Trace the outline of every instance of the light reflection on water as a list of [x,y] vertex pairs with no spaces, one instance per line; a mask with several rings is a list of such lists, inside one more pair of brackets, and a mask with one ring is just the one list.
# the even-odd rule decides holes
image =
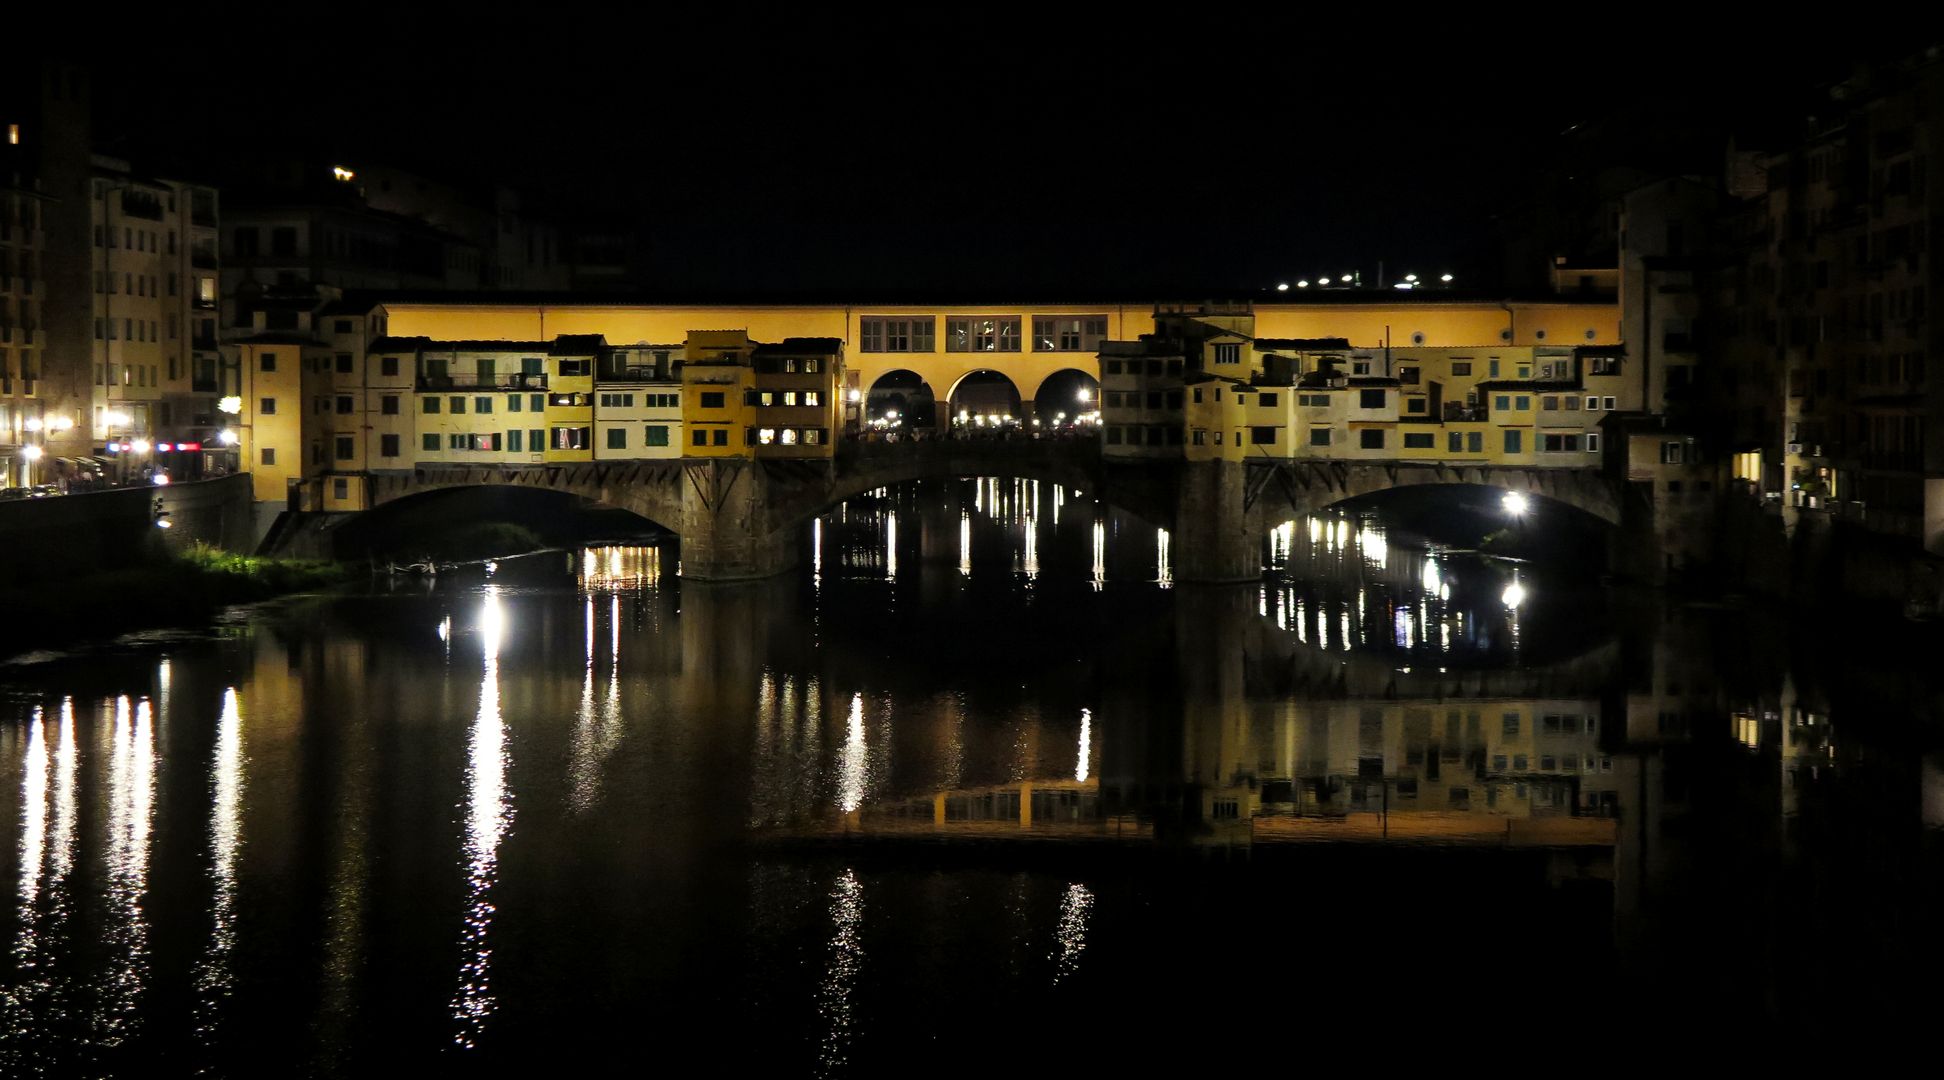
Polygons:
[[[601,988],[685,1023],[762,999],[752,1023],[828,1071],[867,1058],[891,1036],[876,1016],[903,987],[969,983],[989,999],[1057,1013],[1107,982],[1140,970],[1116,924],[1134,917],[1123,886],[1055,853],[1130,847],[1270,853],[1298,845],[1417,843],[1448,849],[1560,853],[1556,871],[1613,891],[1599,926],[1623,925],[1654,887],[1627,866],[1669,866],[1660,820],[1626,831],[1627,814],[1690,814],[1678,800],[1627,801],[1658,782],[1658,756],[1693,742],[1753,763],[1779,823],[1815,813],[1816,795],[1863,761],[1807,690],[1739,705],[1729,726],[1702,649],[1651,651],[1647,687],[1615,681],[1620,649],[1605,638],[1555,648],[1556,594],[1539,578],[1515,611],[1502,602],[1511,573],[1490,562],[1421,554],[1373,520],[1315,517],[1283,523],[1264,541],[1276,570],[1249,588],[1157,590],[1171,567],[1166,535],[1046,486],[981,483],[969,510],[861,502],[823,523],[817,587],[690,588],[663,578],[656,548],[591,549],[541,572],[506,561],[487,587],[456,580],[421,598],[331,601],[172,656],[154,691],[81,698],[82,717],[101,716],[101,775],[78,773],[73,706],[0,702],[19,734],[0,748],[22,808],[6,852],[19,868],[2,1044],[56,1046],[55,971],[73,970],[106,1044],[171,1038],[142,1026],[171,992],[193,989],[194,1036],[217,1049],[248,1037],[248,1015],[285,1041],[403,1039],[479,1048],[544,1042]],[[992,887],[961,871],[828,854],[836,843],[911,840],[1011,852],[1025,839],[1048,867]],[[717,943],[759,899],[718,882],[761,877],[773,948],[762,968],[743,971]],[[271,772],[264,722],[280,711],[303,718],[300,774]],[[322,948],[302,919],[251,921],[314,879]],[[267,999],[318,995],[324,1021],[276,1026]],[[326,658],[348,648],[364,656],[349,717]],[[193,987],[155,961],[162,935],[189,940]],[[75,850],[108,869],[76,907],[68,868]],[[898,1022],[932,1034],[953,1010],[913,1004]],[[78,833],[76,802],[103,795],[107,811]],[[75,960],[65,926],[108,947]],[[316,844],[296,822],[323,814]],[[476,700],[468,642],[480,642]]]
[[507,747],[500,700],[499,655],[505,628],[505,614],[496,588],[488,587],[480,607],[477,625],[483,664],[478,708],[469,743],[467,784],[468,798],[464,844],[468,869],[466,911],[460,940],[463,954],[452,1013],[459,1026],[453,1041],[463,1048],[474,1048],[497,1004],[491,983],[493,951],[490,936],[495,909],[491,894],[497,880],[499,846],[513,819],[512,797],[506,785]]

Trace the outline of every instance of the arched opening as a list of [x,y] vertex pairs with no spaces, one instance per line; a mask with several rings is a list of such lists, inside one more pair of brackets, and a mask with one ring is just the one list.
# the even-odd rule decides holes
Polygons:
[[865,400],[865,422],[868,429],[882,431],[913,431],[939,427],[938,407],[932,388],[919,374],[909,370],[900,369],[887,372],[872,383]]
[[671,531],[633,512],[561,491],[509,485],[474,485],[424,490],[387,501],[354,517],[330,532],[329,543],[337,559],[411,562],[426,558],[461,559],[507,556],[545,548],[571,548],[614,542],[642,544],[673,543]]
[[1042,431],[1061,434],[1090,434],[1098,427],[1100,403],[1099,383],[1091,374],[1074,369],[1063,369],[1048,376],[1041,384],[1035,396],[1034,420]]
[[950,426],[954,431],[962,434],[1003,433],[1018,430],[1024,422],[1021,397],[1012,379],[1000,372],[988,368],[967,373],[953,388],[949,397]]

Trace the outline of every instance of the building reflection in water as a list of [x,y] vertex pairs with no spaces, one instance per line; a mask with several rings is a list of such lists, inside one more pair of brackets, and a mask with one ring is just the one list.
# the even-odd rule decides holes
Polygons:
[[488,587],[478,618],[478,631],[483,657],[483,672],[478,709],[470,735],[467,776],[468,796],[464,847],[467,875],[467,907],[461,942],[463,957],[452,1013],[459,1026],[453,1040],[461,1047],[473,1048],[497,1004],[491,986],[492,949],[490,933],[494,910],[491,893],[497,878],[499,845],[513,818],[512,800],[504,782],[507,763],[506,735],[501,712],[499,680],[499,654],[505,629],[505,613],[497,589]]

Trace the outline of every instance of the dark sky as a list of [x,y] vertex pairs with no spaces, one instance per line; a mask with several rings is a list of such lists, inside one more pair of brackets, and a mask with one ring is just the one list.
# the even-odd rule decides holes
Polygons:
[[[760,287],[964,284],[1037,291],[1149,284],[1235,290],[1272,279],[1387,267],[1490,276],[1494,214],[1519,204],[1578,154],[1692,159],[1709,168],[1724,125],[1799,112],[1794,95],[1891,43],[1829,35],[1709,40],[1664,31],[1632,43],[1595,24],[1483,33],[1497,17],[1442,26],[1414,23],[1409,11],[1365,28],[1335,27],[1314,8],[1197,27],[1186,11],[1149,24],[1127,9],[1088,23],[957,8],[955,18],[858,16],[831,9],[779,24],[736,5],[723,22],[685,21],[657,5],[645,20],[554,4],[506,15],[467,6],[446,15],[218,6],[216,49],[142,39],[101,49],[100,137],[138,152],[157,144],[195,161],[246,146],[297,148],[359,161],[385,160],[456,178],[497,178],[538,189],[559,210],[628,220],[645,234],[662,278]],[[1627,145],[1561,137],[1570,128],[1617,116],[1637,136]],[[161,71],[166,92],[118,88],[116,72]]]

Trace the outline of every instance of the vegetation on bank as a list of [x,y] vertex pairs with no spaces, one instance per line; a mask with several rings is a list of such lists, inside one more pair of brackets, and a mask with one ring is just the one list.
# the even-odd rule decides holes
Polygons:
[[362,575],[363,570],[328,562],[244,556],[198,545],[192,550],[79,576],[25,582],[0,591],[0,608],[9,616],[0,627],[0,656],[144,629],[202,624],[223,607],[333,587]]

